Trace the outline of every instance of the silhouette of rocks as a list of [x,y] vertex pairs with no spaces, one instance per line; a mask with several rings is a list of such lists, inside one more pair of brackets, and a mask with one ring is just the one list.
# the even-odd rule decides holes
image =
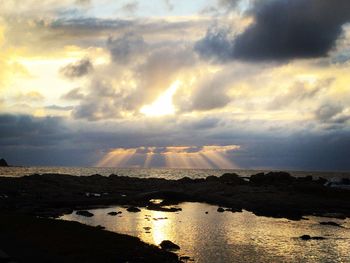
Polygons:
[[111,211],[113,212],[109,212],[108,215],[113,216],[115,216],[122,213],[123,212],[117,211],[119,212]]
[[81,216],[88,217],[93,217],[94,215],[94,214],[88,211],[82,210],[78,211],[77,210],[76,214]]
[[299,237],[301,239],[306,241],[311,240],[322,240],[326,239],[326,238],[318,236],[315,236],[313,237],[309,235],[303,235]]
[[180,248],[179,246],[172,242],[168,240],[163,240],[160,244],[159,246],[163,249],[168,250],[179,250]]
[[0,159],[0,167],[8,167],[9,166],[5,159]]
[[289,173],[285,172],[270,172],[266,174],[262,173],[259,173],[251,176],[250,179],[250,183],[257,185],[272,185],[285,184],[289,184],[297,180],[296,179],[296,178],[291,176]]
[[139,208],[131,206],[132,207],[128,207],[127,210],[129,212],[138,213],[136,212],[141,212],[141,210]]

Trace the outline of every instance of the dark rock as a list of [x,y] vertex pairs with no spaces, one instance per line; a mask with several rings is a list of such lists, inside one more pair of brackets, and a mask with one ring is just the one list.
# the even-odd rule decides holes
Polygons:
[[206,211],[205,214],[208,214],[208,211]]
[[111,211],[113,212],[109,212],[108,215],[113,216],[115,216],[119,214],[121,212],[117,212]]
[[321,177],[319,177],[318,180],[314,181],[317,183],[321,185],[323,185],[327,183],[328,181],[328,180]]
[[184,177],[182,178],[177,180],[178,182],[183,183],[191,183],[194,181],[190,178],[188,177]]
[[327,222],[320,222],[321,225],[326,225],[338,227],[343,227],[341,225],[335,222],[329,221]]
[[0,159],[0,167],[8,167],[9,166],[5,159]]
[[326,239],[326,238],[318,236],[313,237],[309,235],[303,235],[299,237],[301,239],[306,241],[309,240],[322,240]]
[[179,246],[172,242],[168,240],[163,240],[160,244],[159,246],[163,249],[170,250],[179,250],[180,248]]
[[227,211],[234,213],[237,212],[242,212],[242,208],[241,208],[231,207],[233,208],[228,208],[224,210]]
[[100,230],[104,230],[106,228],[104,226],[98,225],[95,227]]
[[209,182],[215,182],[219,180],[219,178],[215,176],[211,176],[213,175],[206,177],[206,179],[205,180]]
[[240,185],[238,184],[243,184],[247,183],[243,180],[245,179],[240,178],[239,175],[238,175],[234,173],[226,173],[224,174],[217,179],[220,181],[226,183],[235,184]]
[[289,184],[295,181],[297,179],[289,174],[290,173],[284,172],[270,172],[266,174],[262,173],[259,173],[251,176],[250,179],[250,183],[257,185],[274,185],[285,184]]
[[217,212],[223,213],[225,210],[224,208],[220,207],[217,209]]
[[194,259],[193,259],[188,256],[181,256],[180,259],[180,261],[186,261],[184,262],[190,261],[194,261]]
[[157,211],[168,212],[175,212],[182,211],[182,209],[177,207],[164,207],[158,204],[149,204],[146,208],[149,210]]
[[129,212],[134,212],[134,213],[142,211],[138,208],[136,207],[128,207],[127,210]]
[[312,182],[313,181],[313,177],[310,175],[308,176],[302,177],[298,177],[297,180],[299,182]]
[[82,210],[78,211],[77,210],[76,214],[82,216],[89,217],[93,217],[94,215],[94,214],[88,211]]

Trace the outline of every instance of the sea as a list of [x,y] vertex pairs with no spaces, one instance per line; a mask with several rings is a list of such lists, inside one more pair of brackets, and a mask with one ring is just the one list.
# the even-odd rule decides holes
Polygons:
[[[162,178],[172,180],[180,179],[184,177],[188,177],[192,179],[204,178],[211,175],[219,176],[225,173],[235,173],[243,177],[248,177],[254,174],[262,172],[269,172],[273,170],[260,170],[238,169],[187,169],[165,168],[124,168],[102,167],[48,167],[40,166],[34,167],[0,167],[0,176],[7,177],[17,177],[26,176],[34,174],[67,174],[77,176],[88,176],[96,174],[99,174],[103,176],[108,176],[112,174],[116,174],[122,176],[145,178]],[[316,179],[320,177],[330,180],[336,180],[344,178],[350,178],[350,172],[333,172],[311,171],[287,171],[295,177],[312,176]]]
[[[257,216],[248,211],[234,213],[230,212],[218,213],[217,206],[201,203],[185,202],[178,205],[183,210],[175,213],[148,210],[142,207],[140,213],[129,213],[124,206],[113,206],[88,210],[95,215],[89,218],[78,215],[75,211],[58,219],[63,220],[75,221],[92,226],[103,226],[106,230],[138,237],[143,241],[157,246],[164,240],[169,240],[179,245],[181,249],[175,252],[184,259],[183,262],[214,263],[225,263],[234,262],[238,263],[255,262],[263,263],[296,262],[316,263],[321,262],[345,262],[350,263],[350,219],[339,219],[309,216],[305,220],[293,221],[282,218],[273,218]],[[219,176],[228,172],[233,172],[243,177],[248,177],[259,172],[268,172],[264,170],[231,170],[209,169],[177,169],[159,168],[155,169],[123,168],[64,167],[6,167],[0,169],[0,176],[15,177],[25,176],[33,174],[68,174],[78,176],[86,176],[97,174],[104,176],[115,174],[134,177],[151,178],[179,179],[184,177],[195,178],[204,178],[210,175]],[[288,171],[294,176],[298,177],[311,175],[315,178],[322,177],[331,181],[350,177],[350,173],[344,172],[326,172]],[[324,237],[324,240],[313,240],[305,241],[299,238],[303,235],[318,236]],[[319,224],[328,221],[337,222],[341,227]],[[107,213],[117,211],[122,212],[116,216],[111,216]]]

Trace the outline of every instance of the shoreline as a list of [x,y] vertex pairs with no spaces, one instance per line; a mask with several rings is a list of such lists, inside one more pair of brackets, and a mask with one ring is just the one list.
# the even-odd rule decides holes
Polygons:
[[[314,215],[332,214],[336,217],[350,217],[350,205],[347,201],[350,196],[350,191],[323,186],[327,181],[323,179],[314,180],[310,177],[302,177],[296,178],[285,172],[272,172],[252,175],[250,180],[243,179],[235,174],[225,174],[220,177],[210,176],[204,179],[191,179],[187,177],[177,180],[171,180],[155,178],[141,178],[112,175],[107,177],[99,175],[85,176],[77,176],[54,174],[34,175],[14,178],[6,177],[0,177],[0,211],[4,211],[50,217],[56,217],[74,210],[119,205],[145,207],[152,210],[163,209],[163,206],[175,205],[182,202],[200,202],[227,208],[234,212],[244,210],[250,211],[257,215],[267,216],[279,218],[283,217],[294,220],[301,220],[303,216]],[[162,203],[156,205],[151,203],[150,199],[163,199]]]

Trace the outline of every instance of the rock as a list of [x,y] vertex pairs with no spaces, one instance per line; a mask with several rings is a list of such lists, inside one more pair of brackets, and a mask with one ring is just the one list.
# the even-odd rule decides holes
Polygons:
[[193,180],[191,178],[187,177],[183,177],[183,178],[177,180],[178,182],[183,183],[193,183]]
[[118,214],[118,212],[116,212],[112,211],[114,212],[109,212],[108,215],[113,216],[119,215]]
[[303,235],[299,237],[301,239],[306,241],[309,240],[323,240],[326,238],[318,236],[312,237],[309,235]]
[[100,230],[104,230],[106,228],[104,226],[98,225],[95,227]]
[[205,214],[208,214],[208,211],[206,211]]
[[180,248],[179,246],[172,242],[168,240],[163,240],[160,244],[159,246],[163,249],[168,250],[179,250]]
[[141,212],[141,210],[139,208],[135,207],[128,207],[127,210],[129,212],[138,213],[136,212]]
[[289,174],[290,173],[284,172],[270,172],[266,174],[263,173],[259,173],[251,176],[250,179],[250,183],[257,185],[272,185],[289,184],[295,181],[297,179]]
[[213,175],[206,177],[206,179],[204,179],[208,182],[215,182],[219,180],[219,178],[215,176],[211,176]]
[[94,215],[94,214],[88,211],[82,210],[78,211],[77,210],[76,214],[82,216],[89,217],[93,217]]
[[220,207],[217,209],[217,212],[223,213],[225,210],[224,208]]
[[320,222],[321,225],[327,225],[331,226],[342,227],[341,225],[335,222],[329,221],[327,222]]
[[143,229],[147,231],[151,230],[151,227],[143,227]]
[[218,180],[225,183],[236,184],[244,184],[247,183],[243,180],[245,179],[240,178],[239,175],[238,175],[234,173],[226,173],[224,174],[218,178]]
[[175,212],[182,211],[182,209],[177,207],[164,207],[158,204],[149,204],[146,208],[149,210],[157,211],[168,212]]
[[9,166],[5,159],[0,159],[0,167],[8,167]]

